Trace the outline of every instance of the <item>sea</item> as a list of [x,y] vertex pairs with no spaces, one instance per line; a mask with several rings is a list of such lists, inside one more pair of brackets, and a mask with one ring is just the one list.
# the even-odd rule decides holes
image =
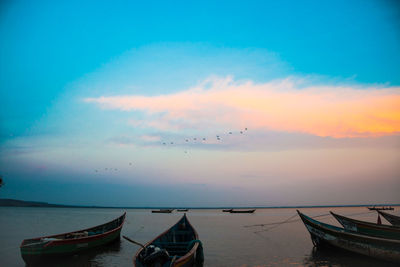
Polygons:
[[[192,209],[186,212],[188,219],[197,231],[204,248],[204,266],[254,267],[271,266],[397,266],[388,262],[376,260],[368,257],[336,250],[323,250],[315,248],[304,225],[293,208],[269,208],[267,209],[258,209],[252,214],[235,214],[225,213],[220,209]],[[78,208],[5,207],[0,207],[0,266],[9,267],[19,267],[26,266],[20,254],[19,246],[23,239],[74,231],[101,224],[117,217],[126,211],[127,215],[121,234],[141,243],[146,243],[166,230],[180,219],[183,213],[175,211],[170,214],[151,213],[150,209]],[[133,257],[139,247],[121,238],[121,240],[109,246],[82,254],[69,257],[60,261],[55,261],[45,266],[76,267],[92,267],[133,266]],[[328,215],[329,211],[357,219],[373,222],[377,222],[377,213],[369,211],[366,207],[338,207],[334,208],[300,208],[302,212],[323,222],[339,226],[332,216]],[[394,214],[400,215],[396,210]],[[387,222],[382,218],[383,224]]]

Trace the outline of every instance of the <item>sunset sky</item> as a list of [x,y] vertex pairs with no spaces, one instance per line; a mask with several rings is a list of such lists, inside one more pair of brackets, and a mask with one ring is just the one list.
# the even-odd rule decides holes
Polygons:
[[0,189],[0,197],[65,204],[122,206],[262,206],[400,203],[400,5],[395,1],[159,1],[9,1],[0,3],[0,172],[6,185]]

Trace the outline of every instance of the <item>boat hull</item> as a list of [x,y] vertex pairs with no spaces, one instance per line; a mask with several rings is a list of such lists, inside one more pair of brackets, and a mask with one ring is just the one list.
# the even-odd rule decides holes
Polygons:
[[382,210],[394,210],[394,208],[392,207],[368,207],[369,210],[377,210],[375,211]]
[[398,227],[387,225],[381,225],[373,223],[356,220],[339,215],[331,212],[331,213],[345,229],[351,231],[362,234],[372,236],[383,238],[394,239],[400,240],[400,227]]
[[322,247],[331,246],[352,252],[384,260],[400,263],[400,241],[396,240],[386,239],[367,236],[358,234],[350,233],[341,228],[319,222],[303,214],[298,211],[299,214],[302,220],[310,234],[314,245],[318,247]]
[[[145,245],[146,249],[152,245],[168,252],[168,258],[159,266],[189,267],[198,266],[203,266],[203,250],[201,243],[198,239],[198,235],[196,231],[187,219],[186,213],[177,223],[167,230]],[[151,264],[147,264],[145,258],[146,252],[144,248],[140,248],[133,259],[134,266],[141,267],[154,266]]]
[[172,209],[168,209],[166,210],[153,210],[150,212],[155,213],[172,213],[173,210]]
[[228,211],[231,213],[254,213],[255,211],[255,209],[251,209],[253,210],[234,210]]
[[384,217],[388,222],[395,226],[400,226],[400,217],[398,216],[393,215],[385,212],[379,211],[377,212]]
[[[38,238],[24,240],[21,245],[20,248],[21,255],[24,261],[28,264],[36,264],[42,261],[47,261],[62,257],[73,255],[102,246],[112,243],[120,239],[120,234],[125,218],[125,212],[122,216],[106,224],[74,232]],[[103,233],[85,237],[60,239],[63,237],[80,232],[87,232],[95,229],[97,230],[103,227],[110,227],[113,226],[113,228]]]
[[116,232],[107,236],[107,237],[96,240],[90,240],[79,242],[74,242],[61,244],[57,244],[53,245],[43,248],[32,248],[34,249],[21,248],[21,255],[26,264],[33,264],[38,263],[44,261],[50,261],[54,259],[58,259],[60,257],[65,257],[81,253],[85,251],[89,250],[115,242],[120,240],[120,230]]

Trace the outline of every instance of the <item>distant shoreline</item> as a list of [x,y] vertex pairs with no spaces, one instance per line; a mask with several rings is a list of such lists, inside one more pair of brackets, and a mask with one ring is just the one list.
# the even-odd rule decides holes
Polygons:
[[314,205],[280,206],[230,206],[208,207],[200,207],[178,206],[157,206],[135,207],[131,207],[123,206],[119,207],[113,206],[99,206],[77,205],[54,204],[43,202],[31,201],[27,201],[12,199],[0,199],[0,207],[37,207],[60,208],[82,208],[117,209],[213,209],[211,210],[218,209],[274,209],[297,208],[322,208],[345,207],[356,207],[389,206],[395,207],[400,205],[400,204],[376,204],[354,205]]

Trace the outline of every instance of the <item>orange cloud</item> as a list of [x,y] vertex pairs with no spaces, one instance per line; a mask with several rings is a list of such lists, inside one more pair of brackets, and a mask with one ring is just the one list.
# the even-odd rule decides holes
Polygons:
[[181,128],[212,127],[228,128],[233,127],[246,127],[254,129],[306,133],[319,136],[328,136],[337,138],[350,137],[371,137],[396,134],[400,132],[400,87],[389,88],[337,86],[318,86],[300,87],[299,82],[290,79],[260,84],[256,84],[252,82],[236,82],[229,78],[222,79],[214,78],[206,81],[193,88],[174,94],[154,96],[121,96],[90,98],[85,99],[86,102],[92,102],[100,104],[104,108],[128,111],[141,111],[147,114],[148,118],[143,122],[148,126],[165,130]]

